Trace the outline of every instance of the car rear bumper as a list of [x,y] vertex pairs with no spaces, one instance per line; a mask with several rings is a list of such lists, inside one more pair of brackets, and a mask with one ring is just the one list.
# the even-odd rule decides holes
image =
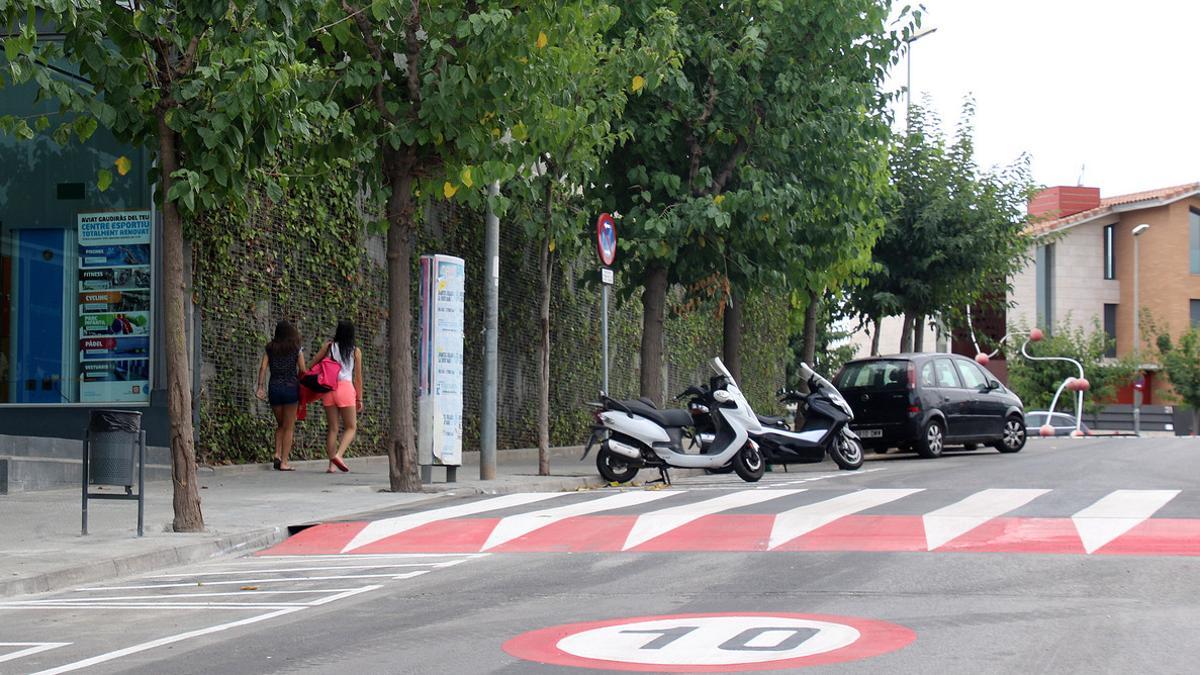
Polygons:
[[919,437],[921,429],[920,418],[915,416],[901,422],[880,423],[876,422],[851,422],[849,426],[855,433],[859,435],[865,447],[872,448],[893,447],[913,442]]

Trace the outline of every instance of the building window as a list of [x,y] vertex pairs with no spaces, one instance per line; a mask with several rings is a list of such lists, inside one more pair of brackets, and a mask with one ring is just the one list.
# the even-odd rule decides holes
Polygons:
[[1200,300],[1192,299],[1190,302],[1190,326],[1195,327],[1200,326]]
[[[0,133],[0,152],[6,171],[0,175],[0,404],[145,403],[150,399],[150,366],[153,331],[152,303],[154,261],[151,254],[153,224],[145,154],[118,142],[112,134],[101,127],[86,143],[60,146],[44,135],[25,142]],[[39,96],[35,83],[5,88],[0,94],[0,115],[24,117],[56,113],[57,106]],[[101,192],[95,185],[99,168],[111,169],[118,161],[128,170],[115,172],[111,187]]]
[[1109,225],[1104,227],[1104,279],[1111,280],[1116,278],[1115,253],[1115,225]]
[[1054,315],[1054,292],[1055,244],[1048,244],[1038,248],[1036,256],[1036,319],[1038,326],[1042,328],[1047,335],[1053,331]]
[[[1116,358],[1117,348],[1117,336],[1116,332],[1117,316],[1117,304],[1104,304],[1103,326],[1107,339],[1106,348],[1104,356],[1112,358]],[[1195,320],[1196,302],[1193,300],[1193,323]]]
[[1192,274],[1200,274],[1200,212],[1195,209],[1189,209],[1189,216],[1190,244],[1190,270]]

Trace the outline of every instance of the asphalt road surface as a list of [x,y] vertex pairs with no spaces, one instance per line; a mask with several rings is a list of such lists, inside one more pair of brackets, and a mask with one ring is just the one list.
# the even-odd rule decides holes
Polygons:
[[1016,456],[982,450],[923,461],[909,455],[870,456],[860,472],[840,472],[829,462],[770,473],[755,485],[731,475],[682,478],[669,488],[475,497],[377,515],[369,522],[328,523],[306,530],[268,552],[58,593],[0,602],[0,672],[269,673],[543,673],[599,671],[690,672],[782,671],[923,673],[1194,672],[1200,659],[1200,559],[1200,439],[1036,439]]

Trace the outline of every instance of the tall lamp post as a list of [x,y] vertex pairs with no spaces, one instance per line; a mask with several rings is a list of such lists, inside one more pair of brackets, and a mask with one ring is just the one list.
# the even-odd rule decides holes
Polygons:
[[1138,380],[1135,384],[1133,394],[1134,404],[1133,415],[1135,435],[1140,436],[1140,411],[1143,395],[1142,390],[1144,380],[1140,370],[1140,318],[1139,289],[1139,239],[1151,226],[1144,223],[1135,226],[1132,230],[1134,248],[1133,263],[1133,351],[1139,367]]
[[907,70],[906,95],[906,103],[905,116],[907,129],[909,120],[909,113],[911,106],[912,44],[916,41],[931,34],[937,30],[937,28],[929,28],[913,34],[904,40],[907,46],[906,66]]

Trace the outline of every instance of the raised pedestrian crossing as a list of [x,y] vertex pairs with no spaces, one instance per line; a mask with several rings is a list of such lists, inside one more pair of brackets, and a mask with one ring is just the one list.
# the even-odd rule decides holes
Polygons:
[[687,489],[511,494],[365,522],[326,523],[309,528],[260,555],[318,555],[341,554],[714,551],[767,552],[828,551],[985,552],[1115,555],[1200,556],[1200,518],[1190,517],[1195,505],[1178,490],[1059,491],[1033,488],[993,488],[970,492],[945,489],[784,487],[766,490],[752,488],[719,492]]

